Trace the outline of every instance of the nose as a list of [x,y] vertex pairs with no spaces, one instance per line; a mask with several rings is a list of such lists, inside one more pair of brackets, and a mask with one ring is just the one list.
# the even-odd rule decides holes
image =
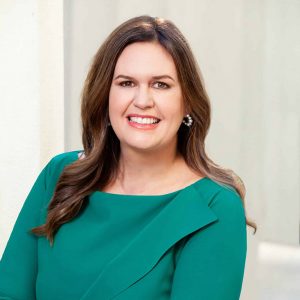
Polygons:
[[140,86],[136,91],[133,101],[135,106],[140,108],[143,109],[151,107],[155,106],[154,105],[154,101],[151,93],[148,88],[149,87],[144,87]]

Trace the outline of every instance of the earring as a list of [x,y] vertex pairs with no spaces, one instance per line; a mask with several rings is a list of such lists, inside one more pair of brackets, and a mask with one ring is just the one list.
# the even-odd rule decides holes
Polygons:
[[188,119],[187,123],[183,118],[182,124],[183,122],[186,126],[190,127],[192,125],[193,121],[192,117],[188,114],[184,117]]

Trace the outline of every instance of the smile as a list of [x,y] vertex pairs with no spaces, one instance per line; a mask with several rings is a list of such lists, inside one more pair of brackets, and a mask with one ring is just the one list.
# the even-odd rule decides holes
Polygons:
[[160,120],[153,118],[149,118],[133,117],[128,117],[128,119],[131,123],[132,122],[140,124],[154,124],[159,122]]
[[141,130],[152,130],[156,128],[159,124],[160,120],[152,118],[148,118],[132,117],[127,117],[127,121],[130,126]]

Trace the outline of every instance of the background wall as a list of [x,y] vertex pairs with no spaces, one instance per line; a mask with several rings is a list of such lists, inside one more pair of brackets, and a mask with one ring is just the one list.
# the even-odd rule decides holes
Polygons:
[[0,155],[1,159],[0,178],[0,250],[1,256],[19,211],[31,187],[42,168],[53,154],[65,151],[64,137],[65,133],[64,116],[64,82],[63,77],[64,71],[63,58],[64,54],[63,43],[63,3],[59,1],[40,1],[34,0],[20,1],[0,0],[0,101],[1,105],[0,114],[0,124],[1,142]]
[[1,98],[1,140],[6,142],[1,148],[0,233],[0,254],[4,248],[17,214],[36,176],[48,159],[59,152],[82,149],[80,133],[80,95],[85,77],[93,56],[104,39],[117,25],[131,17],[142,14],[147,14],[171,19],[181,30],[187,38],[199,63],[212,104],[212,122],[207,141],[207,148],[211,158],[220,164],[233,169],[241,176],[247,188],[246,205],[248,216],[256,221],[259,230],[254,237],[248,228],[248,253],[241,300],[264,299],[299,299],[300,263],[299,236],[300,194],[299,186],[300,178],[299,150],[300,146],[300,88],[296,84],[300,67],[300,43],[297,35],[300,27],[300,0],[252,0],[152,1],[116,1],[76,0],[14,1],[2,0],[0,4]]

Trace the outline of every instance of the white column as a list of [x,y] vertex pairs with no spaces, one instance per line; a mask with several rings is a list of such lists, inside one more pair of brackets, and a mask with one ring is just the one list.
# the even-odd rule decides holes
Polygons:
[[0,4],[0,46],[1,50],[0,63],[0,97],[1,105],[0,116],[1,146],[0,151],[1,163],[0,180],[1,184],[0,193],[0,254],[1,256],[19,211],[37,176],[45,164],[53,155],[64,151],[64,115],[63,62],[63,13],[62,0],[46,1],[31,0],[23,1],[2,0]]

